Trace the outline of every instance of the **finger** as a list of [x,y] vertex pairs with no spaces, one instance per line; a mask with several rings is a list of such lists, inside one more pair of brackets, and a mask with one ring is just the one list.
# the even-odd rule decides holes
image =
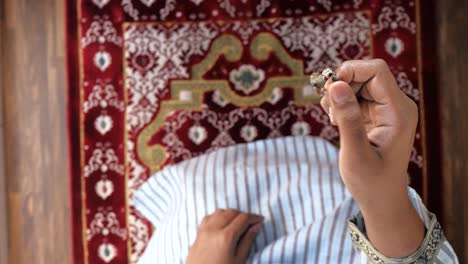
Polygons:
[[200,224],[200,228],[202,228],[210,226],[211,221],[210,221],[213,216],[214,215],[206,215],[202,220]]
[[222,209],[219,209],[218,207],[215,212],[209,215],[205,216],[201,223],[200,227],[216,227],[216,226],[220,221],[219,219],[221,214],[226,210]]
[[259,223],[263,221],[263,217],[258,215],[241,213],[226,227],[229,232],[233,232],[235,241],[238,241],[239,239],[248,228],[251,225]]
[[212,214],[205,217],[202,222],[200,226],[200,227],[209,228],[221,229],[227,226],[237,215],[241,213],[240,211],[233,209],[216,209],[216,211]]
[[330,99],[332,112],[335,121],[339,129],[340,135],[340,146],[343,151],[352,151],[355,156],[362,158],[370,154],[371,146],[366,133],[359,103],[350,86],[341,80],[330,85],[328,91]]
[[238,246],[236,253],[236,257],[237,263],[245,263],[249,252],[263,224],[264,223],[258,223],[249,227],[248,229],[239,241]]
[[320,102],[321,106],[326,113],[329,117],[330,118],[330,122],[334,125],[336,125],[332,112],[331,106],[327,95],[325,95],[321,100]]
[[361,93],[365,95],[366,99],[374,101],[378,103],[385,104],[397,101],[400,95],[400,90],[393,75],[385,61],[378,59],[372,60],[356,60],[346,61],[341,64],[336,71],[339,79],[351,85],[351,86],[356,94],[360,89],[365,89]]
[[233,209],[227,209],[225,210],[221,209],[217,209],[215,213],[214,214],[210,216],[209,223],[210,227],[215,228],[225,228],[237,215],[241,214],[241,212],[237,210]]
[[371,105],[372,103],[366,100],[361,100],[359,103],[361,109],[361,113],[363,121],[363,123],[367,133],[373,128],[375,127],[375,125],[372,120],[371,115]]
[[320,104],[324,111],[328,114],[329,114],[329,110],[330,104],[328,98],[328,97],[329,96],[325,95],[321,98],[320,103]]
[[337,124],[334,117],[332,108],[330,105],[329,109],[328,113],[329,112],[328,116],[329,114],[330,123],[336,126]]
[[226,212],[226,211],[225,209],[217,208],[213,214],[211,216],[221,215],[222,214]]

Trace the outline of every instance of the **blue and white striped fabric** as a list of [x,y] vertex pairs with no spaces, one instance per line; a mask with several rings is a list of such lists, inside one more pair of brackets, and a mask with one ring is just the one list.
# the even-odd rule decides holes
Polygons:
[[[252,263],[367,263],[367,256],[354,249],[347,228],[349,219],[360,211],[358,206],[344,186],[339,174],[337,149],[329,143],[319,138],[307,137],[286,137],[265,140],[223,148],[164,169],[153,176],[135,193],[132,203],[155,226],[155,231],[139,263],[183,263],[196,236],[198,227],[204,216],[211,214],[218,208],[235,208],[241,211],[263,215],[265,219],[264,228],[260,231],[247,262]],[[448,242],[444,242],[435,263],[457,263],[456,257]],[[409,193],[421,217],[429,224],[426,210],[415,192],[411,189]]]

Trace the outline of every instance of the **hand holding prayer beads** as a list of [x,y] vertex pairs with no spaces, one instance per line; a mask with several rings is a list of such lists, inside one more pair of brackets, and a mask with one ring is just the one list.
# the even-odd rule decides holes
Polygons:
[[338,81],[339,79],[335,73],[334,72],[334,71],[329,68],[327,68],[323,70],[321,74],[315,73],[313,73],[310,77],[310,82],[313,88],[315,88],[317,93],[322,97],[325,93],[326,91],[324,87],[325,87],[326,82],[330,79],[333,81]]
[[[424,228],[407,194],[407,169],[413,145],[418,119],[418,109],[415,103],[401,91],[393,75],[385,61],[378,59],[374,60],[363,60],[347,61],[341,64],[337,71],[336,77],[327,69],[320,75],[313,78],[314,83],[319,89],[323,89],[322,94],[321,105],[330,116],[333,124],[338,127],[340,134],[340,144],[339,163],[340,173],[344,183],[359,205],[366,223],[367,235],[377,249],[389,256],[399,256],[405,253],[388,245],[397,245],[408,231],[400,226],[407,226],[418,230],[418,234],[408,245],[416,250],[422,239]],[[340,79],[333,82],[327,82],[329,78]],[[389,242],[389,237],[394,237],[393,241]]]

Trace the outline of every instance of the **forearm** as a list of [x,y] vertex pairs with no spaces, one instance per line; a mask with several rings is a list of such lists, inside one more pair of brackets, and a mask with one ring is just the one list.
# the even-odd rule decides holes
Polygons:
[[391,258],[402,258],[410,255],[416,251],[420,247],[425,235],[425,228],[423,223],[412,204],[407,194],[400,195],[396,198],[389,198],[381,203],[376,203],[365,205],[361,205],[361,211],[365,222],[367,237],[377,250],[384,255]]

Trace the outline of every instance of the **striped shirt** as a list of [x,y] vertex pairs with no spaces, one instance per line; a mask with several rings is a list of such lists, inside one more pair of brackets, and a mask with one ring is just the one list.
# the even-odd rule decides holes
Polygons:
[[[322,139],[310,137],[283,137],[252,142],[223,148],[166,168],[152,176],[134,195],[131,203],[154,225],[155,230],[144,253],[138,263],[183,263],[197,234],[197,228],[205,216],[214,213],[217,208],[234,208],[244,212],[259,214],[265,217],[263,229],[259,233],[251,250],[247,263],[366,263],[376,256],[367,257],[375,251],[365,238],[363,226],[359,224],[359,207],[341,180],[338,167],[338,151],[333,145]],[[458,263],[455,253],[447,241],[443,237],[436,245],[432,259],[424,263]],[[435,218],[425,208],[416,192],[409,188],[409,195],[418,213],[428,229]],[[409,263],[408,260],[384,259],[382,263]],[[422,248],[416,253],[422,255],[428,253]],[[347,221],[353,218],[357,221],[352,223]]]

